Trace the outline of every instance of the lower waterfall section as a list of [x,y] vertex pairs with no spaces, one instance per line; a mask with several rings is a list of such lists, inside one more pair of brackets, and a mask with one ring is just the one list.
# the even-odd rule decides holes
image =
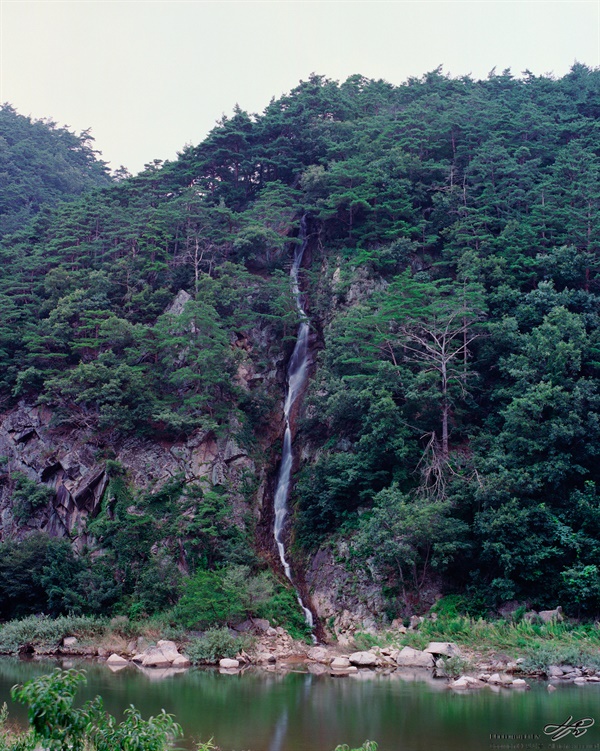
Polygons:
[[[288,501],[293,458],[290,419],[291,411],[299,395],[306,384],[308,367],[308,347],[309,325],[302,304],[298,280],[299,270],[308,241],[306,226],[306,217],[301,218],[301,243],[296,247],[290,273],[292,286],[296,307],[301,318],[295,346],[288,365],[287,376],[287,390],[284,408],[285,429],[281,461],[274,498],[274,510],[275,514],[274,535],[281,562],[286,576],[295,587],[290,566],[287,560],[284,539],[284,525],[288,510]],[[307,624],[313,629],[314,625],[312,612],[305,605],[295,586],[299,603],[304,613]]]

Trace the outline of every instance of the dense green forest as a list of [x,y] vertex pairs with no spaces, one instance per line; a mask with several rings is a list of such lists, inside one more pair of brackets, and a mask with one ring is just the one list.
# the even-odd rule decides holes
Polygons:
[[91,188],[111,183],[105,163],[98,159],[93,147],[93,139],[88,130],[77,135],[51,121],[34,121],[17,113],[9,104],[5,104],[0,107],[0,237],[19,229],[30,220],[44,207],[52,206],[63,200],[72,200]]
[[[186,148],[175,162],[154,162],[138,175],[102,186],[107,175],[86,141],[49,126],[29,148],[18,138],[26,124],[6,105],[1,112],[3,173],[0,202],[4,234],[0,248],[0,392],[5,412],[20,400],[51,406],[57,429],[91,429],[104,446],[132,435],[175,441],[201,430],[226,431],[234,414],[241,441],[256,448],[279,412],[283,391],[274,390],[265,374],[289,357],[298,320],[287,274],[302,215],[307,217],[311,251],[301,279],[313,332],[315,363],[295,439],[307,448],[293,493],[295,554],[299,560],[332,539],[347,538],[353,562],[372,571],[389,601],[388,616],[418,608],[426,585],[464,594],[470,610],[482,612],[512,598],[541,605],[561,603],[575,616],[600,613],[600,71],[577,64],[564,78],[492,72],[486,80],[447,77],[440,69],[397,86],[355,75],[341,84],[316,75],[254,116],[239,109],[223,118],[200,145]],[[104,556],[88,551],[77,558],[58,540],[26,543],[46,546],[43,580],[55,611],[129,607],[142,614],[174,606],[182,622],[207,588],[251,598],[248,585],[266,609],[284,595],[268,577],[256,549],[227,518],[228,494],[174,483],[156,492],[132,489],[115,461],[109,469],[115,509],[89,522]],[[50,138],[60,138],[77,162],[46,163],[43,186],[18,154],[33,150],[42,163]],[[41,490],[6,471],[3,478],[25,515],[48,500]],[[88,577],[97,576],[105,601],[90,605],[81,595]],[[185,535],[187,574],[182,585],[173,539]],[[177,531],[182,508],[196,507],[194,529]],[[181,289],[191,295],[180,316],[168,308]],[[0,575],[11,559],[8,540],[0,551]],[[255,374],[248,384],[237,377],[244,362]],[[72,202],[54,202],[96,184]]]

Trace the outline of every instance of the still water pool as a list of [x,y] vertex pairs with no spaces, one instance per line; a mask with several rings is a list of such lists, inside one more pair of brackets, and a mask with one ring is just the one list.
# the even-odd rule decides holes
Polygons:
[[[367,672],[341,679],[298,672],[286,673],[250,672],[225,676],[214,670],[194,670],[160,677],[164,671],[142,672],[133,666],[113,674],[105,665],[70,661],[63,666],[86,669],[87,685],[80,691],[84,700],[100,694],[108,711],[118,716],[131,703],[146,717],[163,709],[174,714],[186,733],[180,747],[193,750],[194,741],[212,739],[224,751],[332,751],[339,742],[358,746],[367,738],[378,742],[380,751],[487,751],[491,749],[600,749],[600,685],[561,685],[551,694],[543,683],[533,684],[530,691],[490,689],[459,693],[445,688],[445,681],[434,681],[421,672],[394,673],[388,676]],[[7,701],[11,718],[26,723],[25,709],[10,702],[10,687],[56,667],[53,662],[33,662],[4,658],[0,660],[0,702]],[[571,733],[555,743],[544,732],[545,725],[560,724],[571,716],[574,721],[589,717],[596,723],[577,738]]]

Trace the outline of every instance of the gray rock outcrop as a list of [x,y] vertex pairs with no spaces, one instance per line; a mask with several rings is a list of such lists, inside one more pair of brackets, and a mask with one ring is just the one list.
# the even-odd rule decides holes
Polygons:
[[435,664],[433,654],[413,649],[413,648],[406,646],[395,655],[394,658],[397,665],[401,667],[412,667],[433,668]]

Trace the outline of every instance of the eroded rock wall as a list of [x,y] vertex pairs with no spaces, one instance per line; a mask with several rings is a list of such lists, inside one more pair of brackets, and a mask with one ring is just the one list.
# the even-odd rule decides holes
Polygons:
[[[3,480],[0,484],[0,539],[23,538],[34,530],[43,530],[53,536],[69,536],[77,548],[88,542],[85,530],[86,519],[97,514],[108,483],[104,448],[95,434],[90,431],[54,429],[51,409],[21,403],[17,408],[0,418],[0,455],[3,459]],[[239,426],[234,419],[221,438],[211,431],[197,431],[185,441],[174,443],[135,438],[129,438],[110,445],[111,454],[127,471],[128,478],[136,488],[159,487],[172,477],[182,475],[189,481],[201,483],[206,487],[225,485],[232,503],[233,521],[241,526],[249,508],[242,490],[248,476],[255,478],[265,471],[257,468],[247,449],[240,445],[235,437]],[[15,518],[12,500],[11,477],[20,472],[35,483],[42,483],[54,490],[54,497],[46,507],[38,510],[27,520],[19,523]]]

